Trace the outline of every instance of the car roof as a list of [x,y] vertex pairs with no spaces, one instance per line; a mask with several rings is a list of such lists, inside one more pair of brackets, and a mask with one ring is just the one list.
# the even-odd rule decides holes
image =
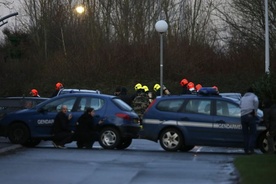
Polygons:
[[210,100],[223,99],[225,101],[227,101],[235,103],[238,105],[240,104],[235,101],[234,101],[230,98],[225,98],[219,95],[207,95],[191,94],[186,94],[184,95],[173,95],[159,96],[156,98],[158,101],[171,99],[212,99]]
[[100,94],[100,91],[99,90],[95,90],[81,89],[68,89],[64,88],[60,90],[57,96],[59,95],[63,95],[69,93],[95,93]]
[[31,100],[46,100],[50,98],[44,97],[27,97],[23,96],[21,97],[1,97],[0,99],[18,99],[16,100],[20,99],[24,100],[22,99]]
[[105,94],[89,93],[67,93],[62,95],[56,96],[54,97],[49,99],[49,100],[42,102],[36,106],[39,107],[44,106],[44,104],[46,104],[50,101],[54,101],[56,99],[68,97],[99,97],[109,99],[107,98],[111,99],[114,98],[118,98],[118,97],[111,95]]

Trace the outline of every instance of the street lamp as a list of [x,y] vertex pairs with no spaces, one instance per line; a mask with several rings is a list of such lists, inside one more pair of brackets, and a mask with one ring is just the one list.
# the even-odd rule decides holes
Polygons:
[[80,5],[75,8],[75,9],[78,14],[80,14],[84,13],[85,10],[83,6],[81,5]]
[[160,85],[161,87],[160,92],[160,96],[163,96],[163,85],[164,87],[163,82],[163,33],[167,31],[168,27],[168,25],[166,21],[164,20],[158,20],[160,21],[156,22],[155,27],[156,31],[160,33]]

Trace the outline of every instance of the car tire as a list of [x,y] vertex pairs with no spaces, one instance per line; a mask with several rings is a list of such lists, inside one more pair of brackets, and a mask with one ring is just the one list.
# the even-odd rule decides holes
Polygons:
[[174,128],[168,128],[170,129],[166,129],[161,132],[159,140],[161,146],[164,150],[173,152],[177,151],[182,147],[183,143],[183,138],[180,131]]
[[195,146],[189,145],[182,145],[179,150],[185,152],[187,152],[193,149]]
[[26,147],[32,148],[37,146],[41,141],[40,139],[31,139],[27,140],[27,142],[20,144]]
[[125,148],[129,147],[132,142],[132,139],[131,138],[127,138],[125,139],[124,139],[120,142],[116,148],[120,150],[127,149]]
[[29,130],[27,126],[21,123],[14,123],[16,124],[12,124],[9,128],[9,130],[8,137],[11,142],[11,143],[18,144],[23,144],[25,143],[29,140],[30,136]]
[[119,144],[121,140],[119,132],[114,128],[110,127],[106,127],[108,128],[104,128],[101,132],[100,135],[99,144],[105,149],[115,149]]
[[260,149],[262,153],[267,153],[268,151],[268,143],[266,135],[266,132],[265,132],[261,134],[258,140],[257,145],[258,143],[257,147]]

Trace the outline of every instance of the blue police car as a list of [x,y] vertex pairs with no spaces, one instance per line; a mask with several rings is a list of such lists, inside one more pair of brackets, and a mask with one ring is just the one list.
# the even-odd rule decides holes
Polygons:
[[[221,97],[215,90],[208,88],[203,88],[197,95],[189,95],[167,96],[159,97],[155,99],[146,111],[143,117],[143,129],[140,136],[142,138],[154,141],[159,142],[162,148],[167,151],[188,151],[194,148],[195,145],[207,146],[230,147],[236,147],[243,148],[243,138],[241,122],[241,117],[239,104],[228,98]],[[258,122],[256,148],[259,148],[263,152],[267,152],[267,145],[265,135],[265,127],[258,117]]]
[[94,93],[71,93],[58,96],[41,103],[30,109],[21,110],[16,112],[9,113],[1,118],[0,125],[0,136],[8,137],[12,143],[21,144],[29,147],[33,147],[40,143],[41,140],[52,140],[52,136],[51,132],[54,119],[57,114],[60,110],[62,105],[67,105],[68,109],[68,113],[72,114],[72,118],[70,122],[73,131],[77,120],[86,109],[87,107],[91,107],[95,109],[96,116],[94,118],[96,122],[103,120],[103,124],[101,124],[99,132],[99,142],[102,147],[106,149],[126,149],[131,143],[133,138],[137,138],[139,136],[140,126],[138,122],[138,115],[134,112],[132,108],[125,103],[120,99],[114,96]]

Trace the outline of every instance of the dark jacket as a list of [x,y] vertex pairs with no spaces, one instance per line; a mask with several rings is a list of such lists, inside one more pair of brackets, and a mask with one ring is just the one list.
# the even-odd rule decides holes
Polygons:
[[81,115],[77,122],[78,123],[76,127],[76,132],[80,133],[87,132],[95,131],[97,130],[97,126],[94,122],[94,120],[93,116],[90,115],[86,113],[85,113]]
[[93,116],[90,115],[85,112],[83,115],[81,115],[77,122],[76,127],[75,134],[75,138],[77,141],[90,142],[93,140],[96,140],[98,137],[98,125],[99,124],[95,123]]
[[55,90],[51,97],[54,97],[58,95],[56,94],[58,94],[60,90]]
[[62,112],[59,112],[56,116],[54,120],[52,131],[53,134],[64,132],[71,132],[69,121],[67,115]]
[[271,135],[276,135],[276,104],[272,105],[270,108],[266,108],[263,110],[264,116],[264,121],[266,125],[267,129]]
[[181,94],[191,94],[191,93],[188,88],[187,85],[183,85],[185,86],[182,86],[182,89]]

